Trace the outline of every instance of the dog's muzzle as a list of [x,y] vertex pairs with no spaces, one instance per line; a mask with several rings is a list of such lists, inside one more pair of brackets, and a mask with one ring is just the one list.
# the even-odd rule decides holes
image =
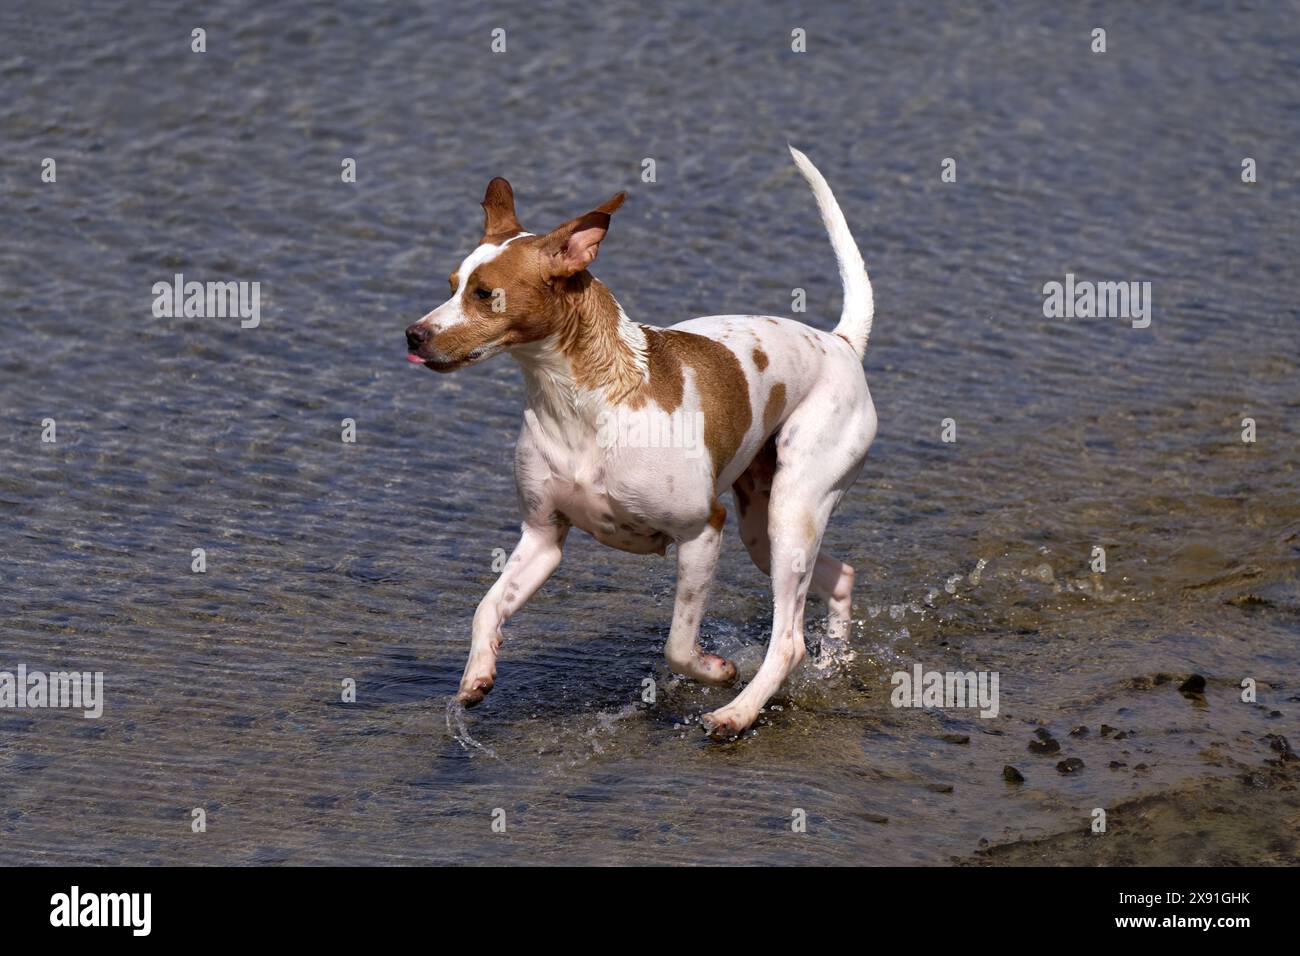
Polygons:
[[465,364],[464,360],[457,361],[446,357],[433,350],[433,354],[429,354],[429,343],[435,334],[427,327],[417,322],[406,329],[406,338],[408,349],[407,362],[422,364],[431,369],[441,372],[451,371]]

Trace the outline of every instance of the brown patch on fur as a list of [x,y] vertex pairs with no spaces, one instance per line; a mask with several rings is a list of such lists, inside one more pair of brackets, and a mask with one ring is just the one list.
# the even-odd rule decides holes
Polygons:
[[633,409],[641,408],[647,398],[652,399],[663,411],[671,413],[681,405],[683,394],[683,376],[680,356],[671,346],[668,334],[662,330],[646,326],[640,326],[646,337],[647,347],[646,353],[649,376],[642,390],[628,401]]
[[616,301],[606,286],[584,271],[557,284],[557,299],[562,305],[557,309],[554,330],[559,348],[569,360],[576,384],[584,388],[604,388],[609,402],[618,404],[628,400],[644,383],[644,377],[634,352],[618,332],[622,318]]
[[736,355],[719,342],[705,336],[677,330],[661,330],[643,327],[646,335],[649,378],[640,394],[631,399],[632,408],[639,408],[646,397],[653,399],[663,410],[670,413],[681,405],[683,390],[683,366],[689,366],[693,371],[704,420],[704,442],[710,453],[715,476],[721,474],[736,453],[753,419],[747,379]]
[[708,525],[716,531],[720,531],[724,527],[727,511],[715,498],[712,511],[708,520]]
[[769,363],[768,358],[759,346],[755,346],[752,353],[752,357],[755,364],[759,371],[765,370]]
[[786,402],[786,387],[784,383],[776,383],[770,391],[763,415],[764,434],[770,434],[780,420],[785,410]]

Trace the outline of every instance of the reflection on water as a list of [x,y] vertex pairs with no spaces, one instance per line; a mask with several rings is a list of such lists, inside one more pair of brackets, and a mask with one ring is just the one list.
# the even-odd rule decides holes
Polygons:
[[[1169,799],[1142,839],[1155,847],[1217,787],[1255,786],[1249,804],[1265,818],[1291,777],[1274,739],[1295,732],[1300,615],[1295,280],[1297,187],[1280,169],[1298,134],[1294,24],[1270,8],[1234,17],[1150,9],[1115,19],[1104,59],[1087,51],[1092,19],[1076,10],[830,9],[805,16],[809,54],[789,54],[786,18],[624,4],[578,26],[535,12],[440,15],[395,7],[217,4],[208,17],[209,53],[189,53],[190,19],[120,5],[48,15],[7,13],[2,33],[6,326],[0,349],[1,669],[104,670],[106,707],[98,722],[59,711],[0,710],[0,862],[181,863],[541,862],[940,863],[986,854],[994,862],[1085,862],[1095,850],[1049,840],[1087,828],[1092,809]],[[661,662],[672,602],[672,561],[619,554],[575,534],[558,575],[510,625],[494,694],[467,716],[448,711],[495,549],[514,545],[512,451],[523,394],[508,359],[442,378],[403,363],[403,327],[442,298],[446,275],[478,235],[480,192],[493,174],[512,178],[525,227],[548,228],[619,188],[631,190],[597,269],[635,319],[663,325],[715,311],[789,312],[791,288],[808,290],[808,322],[828,329],[840,309],[833,258],[813,205],[784,148],[802,145],[831,180],[872,270],[878,316],[866,363],[882,426],[866,470],[829,529],[828,548],[858,568],[852,658],[824,673],[806,663],[743,740],[707,743],[697,718],[729,693],[675,680]],[[753,673],[767,637],[768,593],[731,533],[704,638]],[[891,707],[891,674],[914,666],[1000,674],[999,717]],[[1152,324],[1043,318],[1041,288],[1067,275],[1152,283]],[[260,281],[262,322],[152,319],[150,287],[178,272],[200,280]],[[481,55],[503,15],[511,53]],[[1062,745],[1051,755],[1030,752],[1039,729]],[[1259,182],[1239,182],[1244,155],[1259,159]],[[1208,682],[1200,698],[1177,691],[1193,672]],[[43,156],[58,158],[57,184],[39,182]],[[657,159],[657,183],[638,181],[643,157]],[[958,183],[940,182],[942,158],[957,159]],[[339,181],[342,158],[357,159],[357,183]],[[40,442],[43,418],[57,420],[57,444]],[[207,810],[207,833],[190,832],[193,808]],[[1241,442],[1242,418],[1257,420],[1258,441]],[[340,442],[342,419],[356,420],[357,443]]]

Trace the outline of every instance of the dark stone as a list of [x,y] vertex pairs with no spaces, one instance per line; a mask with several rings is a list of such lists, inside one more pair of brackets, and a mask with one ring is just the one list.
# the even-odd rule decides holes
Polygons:
[[1192,674],[1178,688],[1179,692],[1186,695],[1203,696],[1206,686],[1206,679],[1202,676],[1198,674]]
[[1086,736],[1090,733],[1089,728],[1085,725],[1078,725],[1069,732],[1069,736],[1080,737]]
[[1060,752],[1061,747],[1058,741],[1050,738],[1044,741],[1029,741],[1028,748],[1030,752],[1041,755],[1048,755]]
[[1009,783],[1019,784],[1024,782],[1025,778],[1018,769],[1011,765],[1005,765],[1002,774],[1004,780]]
[[1056,765],[1056,769],[1063,774],[1070,774],[1084,768],[1085,764],[1081,759],[1072,757],[1061,761]]

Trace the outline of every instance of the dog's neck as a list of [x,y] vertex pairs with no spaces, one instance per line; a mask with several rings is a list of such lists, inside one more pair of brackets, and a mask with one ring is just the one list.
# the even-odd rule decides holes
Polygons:
[[551,335],[543,339],[511,350],[523,371],[529,395],[529,407],[543,420],[565,430],[595,426],[600,411],[621,403],[637,393],[648,379],[646,333],[629,319],[608,288],[584,271],[568,280],[556,296]]

